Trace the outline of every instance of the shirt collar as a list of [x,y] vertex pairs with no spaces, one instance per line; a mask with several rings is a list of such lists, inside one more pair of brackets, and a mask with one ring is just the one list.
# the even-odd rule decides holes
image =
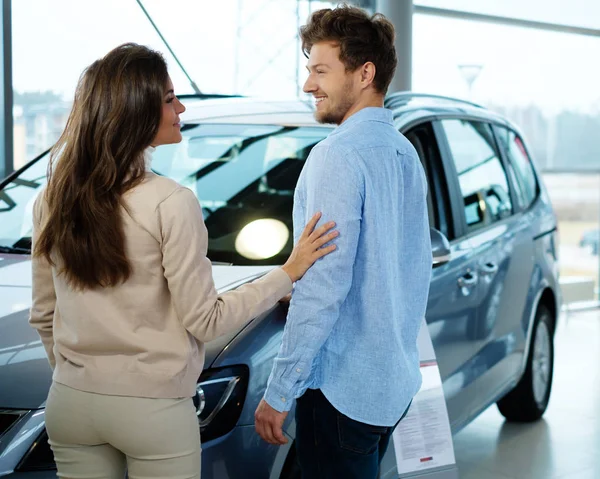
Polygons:
[[393,114],[391,110],[383,107],[366,107],[353,114],[348,118],[331,133],[334,134],[338,133],[357,123],[368,121],[377,121],[393,125]]
[[144,151],[144,155],[145,167],[146,171],[151,171],[152,155],[156,149],[155,147],[149,146]]

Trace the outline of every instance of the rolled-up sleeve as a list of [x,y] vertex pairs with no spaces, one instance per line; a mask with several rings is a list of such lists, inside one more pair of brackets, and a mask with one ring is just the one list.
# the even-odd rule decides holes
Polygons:
[[306,166],[303,210],[306,216],[303,221],[308,222],[308,216],[318,211],[322,211],[322,221],[335,221],[339,236],[335,241],[336,251],[320,259],[295,285],[279,354],[275,360],[265,395],[266,402],[277,411],[288,411],[291,407],[292,400],[302,395],[307,388],[313,362],[339,318],[340,307],[348,295],[352,282],[353,271],[361,227],[362,210],[364,198],[363,178],[358,168],[353,150],[319,146],[314,149]]

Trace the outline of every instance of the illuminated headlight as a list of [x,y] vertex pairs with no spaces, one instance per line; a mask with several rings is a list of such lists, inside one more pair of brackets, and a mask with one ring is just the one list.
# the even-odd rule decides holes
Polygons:
[[201,433],[201,441],[205,442],[225,435],[233,429],[237,423],[242,411],[247,390],[249,373],[247,366],[238,366],[230,368],[212,369],[204,371],[197,385],[197,394],[194,399]]
[[236,238],[235,243],[235,248],[238,253],[246,258],[254,260],[268,259],[280,253],[285,246],[289,238],[290,233],[288,227],[281,221],[274,219],[261,219],[250,222],[242,229]]

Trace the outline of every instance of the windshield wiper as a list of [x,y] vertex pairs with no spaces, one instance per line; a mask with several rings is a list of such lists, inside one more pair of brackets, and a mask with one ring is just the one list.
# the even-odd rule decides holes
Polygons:
[[16,242],[11,246],[4,246],[0,245],[0,253],[11,254],[31,254],[31,237],[22,237]]
[[31,253],[30,249],[23,248],[19,247],[4,246],[0,245],[0,253],[9,254],[29,254]]

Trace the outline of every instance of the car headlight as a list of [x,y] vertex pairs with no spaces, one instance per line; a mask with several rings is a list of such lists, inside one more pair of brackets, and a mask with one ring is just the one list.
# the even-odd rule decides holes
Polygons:
[[194,400],[201,432],[201,441],[205,442],[223,436],[232,430],[237,423],[242,412],[248,385],[249,371],[247,366],[237,366],[233,367],[206,370],[202,374],[197,385],[197,394]]
[[52,451],[48,442],[48,437],[45,428],[32,445],[19,464],[16,469],[19,472],[47,470],[55,470],[56,468]]

